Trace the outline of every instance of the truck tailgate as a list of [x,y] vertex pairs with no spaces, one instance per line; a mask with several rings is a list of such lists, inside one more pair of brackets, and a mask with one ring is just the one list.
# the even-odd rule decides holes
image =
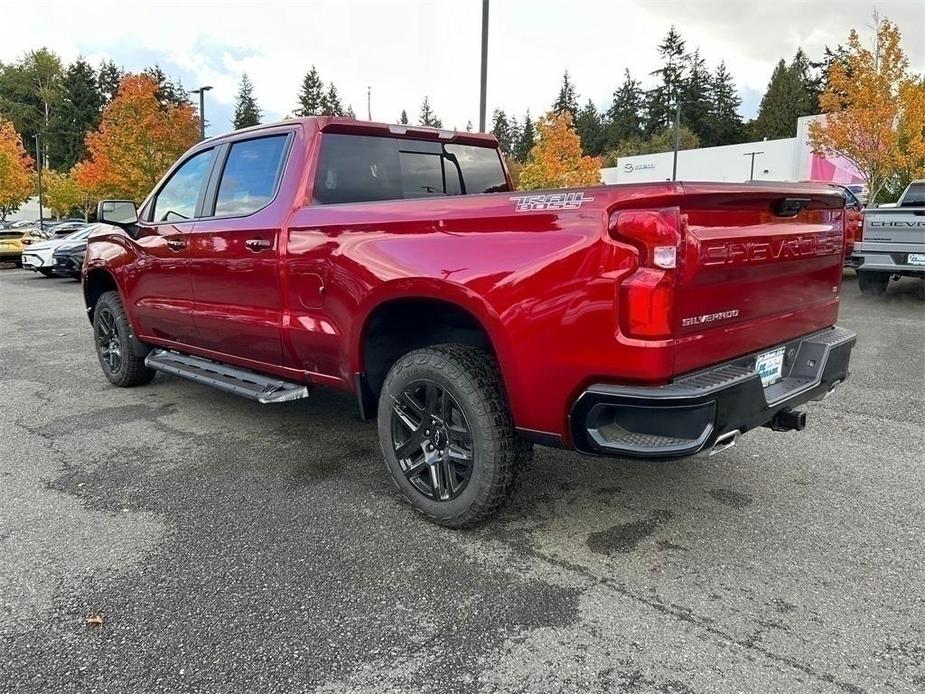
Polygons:
[[844,246],[844,200],[837,191],[817,186],[769,187],[746,184],[685,184],[682,205],[683,247],[676,304],[676,330],[675,373],[682,374],[744,354],[757,353],[791,338],[834,325],[837,315]]

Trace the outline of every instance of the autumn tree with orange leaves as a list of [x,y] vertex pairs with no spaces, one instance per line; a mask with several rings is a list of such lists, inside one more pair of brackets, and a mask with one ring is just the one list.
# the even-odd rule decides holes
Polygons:
[[33,160],[28,155],[23,147],[22,140],[11,121],[0,117],[0,221],[5,220],[8,215],[16,211],[33,193]]
[[537,122],[538,142],[530,152],[529,161],[520,172],[519,187],[524,190],[595,185],[601,182],[600,172],[601,160],[596,157],[583,156],[580,139],[573,126],[572,115],[566,111],[558,113],[551,112]]
[[898,174],[913,179],[925,175],[925,84],[921,75],[909,75],[908,60],[900,44],[900,32],[893,22],[877,18],[874,50],[864,48],[857,33],[853,29],[849,36],[846,60],[833,63],[819,102],[825,117],[809,124],[809,142],[814,152],[826,156],[837,155],[847,159],[855,165],[868,187],[870,202],[874,201],[887,183]]
[[99,128],[88,135],[86,141],[88,158],[75,167],[74,174],[77,184],[97,198],[109,197],[142,201],[176,159],[199,139],[199,120],[192,105],[158,101],[158,82],[146,75],[128,75],[122,81],[117,94],[104,110]]

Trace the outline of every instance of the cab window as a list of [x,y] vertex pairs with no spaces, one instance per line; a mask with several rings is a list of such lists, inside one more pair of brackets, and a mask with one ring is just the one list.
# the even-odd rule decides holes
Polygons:
[[195,215],[198,200],[209,173],[214,155],[214,148],[194,155],[180,166],[171,176],[158,193],[153,203],[150,221],[156,222],[178,222],[192,219]]
[[323,204],[362,202],[507,191],[508,187],[499,153],[495,148],[466,145],[453,145],[430,141],[340,134],[325,134],[322,138],[314,189],[315,202]]

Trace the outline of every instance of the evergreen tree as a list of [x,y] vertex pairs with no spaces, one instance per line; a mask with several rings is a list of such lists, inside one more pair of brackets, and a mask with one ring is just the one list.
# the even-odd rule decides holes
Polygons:
[[744,141],[744,126],[738,111],[741,104],[741,100],[737,92],[732,75],[728,71],[724,62],[721,62],[711,77],[710,86],[710,109],[709,113],[710,125],[707,131],[701,138],[704,146],[715,146],[733,144]]
[[339,116],[343,115],[343,109],[339,94],[333,82],[330,81],[328,91],[322,96],[322,103],[321,114],[329,116]]
[[605,131],[603,121],[600,114],[590,98],[579,112],[575,122],[575,129],[579,136],[583,152],[587,155],[596,156],[603,152],[605,143]]
[[49,164],[61,171],[66,171],[85,157],[84,141],[87,133],[96,129],[101,115],[102,99],[98,89],[97,76],[92,66],[79,56],[66,70],[60,85],[60,99],[50,121],[46,136]]
[[346,111],[342,114],[345,116],[352,119],[356,119],[356,115],[352,107],[352,105],[348,105]]
[[641,140],[643,132],[644,93],[641,87],[641,83],[632,77],[630,71],[626,68],[623,83],[614,93],[611,105],[606,114],[606,145],[609,150],[616,147],[623,141],[634,139]]
[[810,64],[813,69],[818,71],[818,75],[815,81],[815,90],[820,93],[825,89],[829,82],[829,73],[834,64],[838,64],[848,77],[853,77],[853,73],[848,49],[842,45],[838,45],[834,50],[826,46],[822,60]]
[[774,69],[766,92],[762,99],[756,119],[750,126],[752,136],[758,139],[768,138],[772,139],[796,136],[797,118],[818,113],[818,82],[810,72],[811,67],[802,50],[798,50],[789,67],[782,58]]
[[535,144],[536,138],[536,134],[535,127],[528,110],[525,116],[522,128],[514,149],[514,155],[516,160],[522,162],[526,162]]
[[156,81],[157,87],[156,98],[162,107],[189,105],[190,102],[187,90],[184,88],[180,80],[172,81],[156,63],[155,65],[144,69],[143,73]]
[[107,104],[113,99],[118,92],[119,87],[124,76],[124,71],[111,60],[105,60],[100,65],[98,76],[98,88],[102,103]]
[[442,127],[442,121],[439,119],[431,108],[428,97],[425,96],[421,106],[419,117],[419,125],[440,128]]
[[790,69],[795,90],[794,98],[796,99],[795,107],[799,116],[813,115],[821,113],[818,102],[822,86],[819,78],[813,71],[813,66],[803,50],[799,47],[791,63]]
[[553,105],[552,110],[556,113],[567,112],[571,114],[573,121],[577,118],[578,108],[577,92],[574,85],[571,81],[568,73],[566,69],[563,76],[563,81],[558,96]]
[[322,81],[314,65],[310,69],[303,79],[298,99],[298,106],[294,112],[295,116],[311,116],[321,114],[324,106],[325,95]]
[[507,156],[511,155],[514,147],[515,139],[513,130],[506,114],[502,109],[495,109],[493,113],[491,126],[489,131],[498,141],[500,150]]
[[233,125],[235,129],[239,129],[254,126],[260,124],[261,112],[253,93],[253,85],[246,72],[242,76],[236,101]]
[[702,142],[708,140],[711,123],[710,104],[711,77],[704,60],[697,49],[689,56],[687,73],[680,89],[682,105],[681,116],[686,126],[695,133]]
[[780,59],[773,71],[766,91],[760,103],[757,117],[751,125],[751,135],[757,139],[787,137],[796,124],[791,120],[792,109],[788,101],[791,89],[789,85],[790,75],[785,60]]
[[400,124],[405,124],[406,126],[409,122],[409,121],[407,113],[405,109],[403,109],[400,115],[400,117],[398,121]]
[[645,127],[646,134],[650,136],[672,126],[676,102],[681,95],[685,80],[686,57],[685,42],[673,25],[657,49],[663,62],[662,67],[650,74],[658,78],[660,84],[647,93],[647,115]]
[[473,128],[473,125],[471,119],[467,121],[466,130],[466,132],[472,132]]

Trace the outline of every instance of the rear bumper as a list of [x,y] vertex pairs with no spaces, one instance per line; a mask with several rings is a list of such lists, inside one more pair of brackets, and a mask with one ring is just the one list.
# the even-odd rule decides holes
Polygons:
[[921,244],[866,242],[855,243],[852,259],[856,268],[867,270],[888,272],[896,274],[908,273],[915,274],[925,273],[925,265],[913,265],[908,262],[909,254],[925,254],[925,246]]
[[655,387],[624,386],[603,384],[591,386],[577,398],[570,412],[571,435],[575,447],[582,452],[638,458],[677,458],[712,449],[717,440],[725,441],[749,430],[772,422],[778,415],[808,401],[823,398],[848,377],[850,353],[857,337],[851,330],[835,327],[777,345],[785,348],[782,379],[764,388],[755,367],[756,353],[678,379],[671,384]]

